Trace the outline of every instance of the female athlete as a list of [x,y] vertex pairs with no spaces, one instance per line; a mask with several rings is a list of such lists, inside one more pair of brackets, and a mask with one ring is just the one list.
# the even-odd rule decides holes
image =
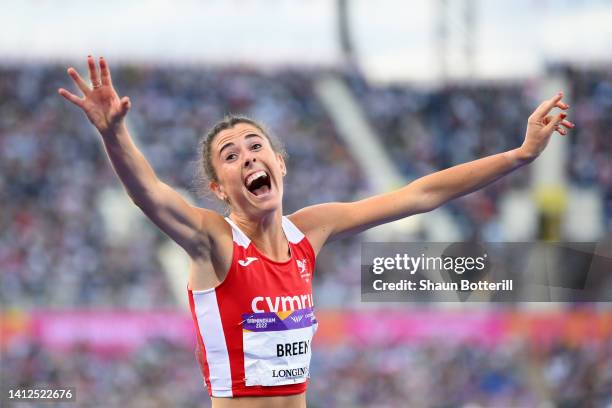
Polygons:
[[[230,117],[216,125],[201,142],[201,156],[210,179],[209,187],[216,196],[228,204],[230,212],[226,218],[216,212],[192,206],[168,185],[160,180],[131,139],[124,120],[130,108],[130,100],[126,97],[120,98],[112,85],[110,71],[104,59],[100,58],[98,67],[90,55],[88,62],[91,88],[72,67],[67,71],[82,93],[83,98],[59,88],[61,95],[82,109],[99,132],[113,167],[133,202],[162,230],[186,251],[191,261],[187,290],[197,335],[197,356],[214,407],[304,407],[311,351],[311,340],[317,326],[312,299],[312,276],[316,256],[326,242],[412,215],[430,211],[450,200],[477,190],[537,158],[546,146],[554,130],[564,136],[575,125],[565,119],[568,105],[562,102],[562,92],[541,103],[528,120],[524,143],[518,148],[446,169],[423,177],[398,190],[350,203],[325,203],[304,208],[291,215],[283,216],[282,203],[286,166],[282,150],[260,125],[246,118]],[[555,107],[563,110],[554,116],[549,113]]]

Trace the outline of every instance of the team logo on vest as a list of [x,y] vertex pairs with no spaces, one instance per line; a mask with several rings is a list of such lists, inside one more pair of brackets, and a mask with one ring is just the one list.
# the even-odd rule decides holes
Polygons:
[[255,257],[247,257],[246,260],[238,260],[238,262],[241,266],[245,267],[252,263],[253,262],[259,259]]
[[299,271],[298,271],[302,279],[303,279],[307,282],[309,282],[310,278],[310,273],[307,269],[307,262],[306,258],[301,260],[296,260]]

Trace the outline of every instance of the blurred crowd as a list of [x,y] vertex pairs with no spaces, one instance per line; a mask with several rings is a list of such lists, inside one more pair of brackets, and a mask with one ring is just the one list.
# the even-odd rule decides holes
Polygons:
[[597,185],[601,188],[604,198],[604,209],[606,217],[606,225],[609,229],[612,225],[612,70],[608,69],[591,70],[567,68],[564,72],[572,86],[573,113],[576,123],[581,124],[576,130],[576,136],[570,138],[571,150],[570,157],[567,163],[568,171],[574,183],[585,185]]
[[[578,346],[560,342],[538,347],[520,342],[492,345],[445,342],[441,343],[432,342],[423,345],[399,344],[364,349],[357,347],[317,348],[311,364],[312,376],[307,394],[308,406],[313,408],[404,407],[472,407],[504,407],[608,407],[612,402],[612,344],[595,343]],[[193,354],[183,348],[161,340],[151,342],[134,353],[116,358],[107,358],[88,351],[86,345],[60,353],[47,351],[34,341],[15,342],[3,364],[3,385],[26,388],[41,384],[59,387],[76,387],[78,407],[128,407],[132,408],[178,407],[185,408],[211,406]],[[36,406],[20,403],[24,408]]]
[[[310,393],[315,407],[543,407],[604,407],[612,403],[612,344],[596,344],[576,346],[560,343],[542,347],[535,347],[521,342],[490,345],[467,343],[457,343],[447,340],[419,345],[398,344],[361,350],[350,346],[341,350],[322,350],[313,356],[314,364]],[[319,376],[326,381],[316,381]]]

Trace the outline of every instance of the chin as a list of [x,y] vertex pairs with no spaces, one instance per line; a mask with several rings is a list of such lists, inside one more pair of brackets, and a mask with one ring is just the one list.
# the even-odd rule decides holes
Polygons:
[[275,189],[269,193],[261,197],[256,196],[247,190],[244,191],[245,196],[243,199],[243,204],[248,208],[255,210],[255,212],[264,212],[266,213],[275,211],[282,208],[282,194],[279,195],[277,190]]
[[282,208],[282,200],[279,198],[275,197],[270,199],[263,202],[257,203],[255,203],[258,209],[259,209],[266,212],[272,212]]

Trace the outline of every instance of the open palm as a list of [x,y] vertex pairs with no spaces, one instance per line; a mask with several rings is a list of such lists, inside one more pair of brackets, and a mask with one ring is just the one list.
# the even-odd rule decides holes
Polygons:
[[75,69],[71,67],[67,70],[68,74],[73,80],[82,93],[84,97],[79,97],[62,88],[58,89],[58,93],[82,109],[85,113],[90,121],[98,130],[103,135],[115,132],[121,124],[131,105],[129,98],[127,97],[120,98],[113,86],[109,69],[105,60],[101,57],[99,61],[100,75],[92,56],[87,57],[90,78],[92,86],[91,87],[83,80]]

